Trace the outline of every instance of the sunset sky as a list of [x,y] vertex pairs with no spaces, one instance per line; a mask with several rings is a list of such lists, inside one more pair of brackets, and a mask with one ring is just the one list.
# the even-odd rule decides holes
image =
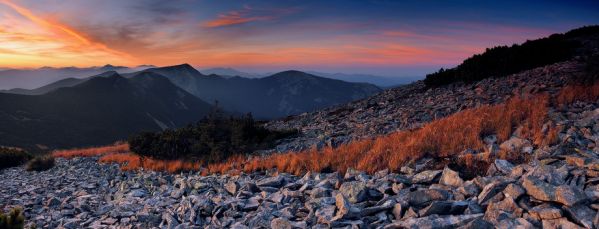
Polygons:
[[496,1],[401,1],[382,0],[362,1],[219,1],[99,0],[95,1],[67,0],[0,0],[0,68],[14,68],[50,66],[87,66],[108,64],[134,66],[142,64],[165,65],[188,63],[198,67],[232,67],[247,71],[266,72],[291,69],[354,73],[367,73],[391,76],[405,76],[420,75],[435,69],[454,66],[466,57],[482,51],[487,47],[504,44],[513,44],[586,25],[599,24],[599,1]]

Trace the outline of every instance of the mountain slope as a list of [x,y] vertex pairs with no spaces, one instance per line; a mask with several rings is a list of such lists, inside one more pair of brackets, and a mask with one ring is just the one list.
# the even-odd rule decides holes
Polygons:
[[177,87],[164,77],[150,73],[143,73],[128,79],[117,74],[107,77],[97,77],[72,87],[61,88],[43,95],[21,95],[0,93],[0,145],[7,145],[31,148],[37,144],[44,145],[52,148],[104,144],[126,138],[130,134],[145,130],[158,130],[181,126],[199,119],[209,112],[210,105],[198,99],[194,96]]
[[211,102],[217,100],[227,110],[244,113],[251,112],[258,118],[273,118],[306,112],[363,98],[381,91],[378,87],[369,84],[359,83],[352,83],[320,77],[297,71],[288,71],[275,74],[271,76],[257,79],[251,79],[240,77],[225,78],[215,75],[204,75],[187,64],[168,67],[147,69],[141,72],[151,72],[165,76],[175,84],[205,101]]

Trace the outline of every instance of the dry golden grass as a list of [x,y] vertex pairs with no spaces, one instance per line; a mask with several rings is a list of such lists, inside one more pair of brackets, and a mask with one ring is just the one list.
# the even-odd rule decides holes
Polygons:
[[[221,163],[210,165],[207,171],[211,173],[219,173],[230,170],[240,170],[246,172],[276,168],[278,171],[299,174],[308,171],[345,171],[349,168],[353,168],[371,173],[383,169],[388,169],[395,171],[407,163],[424,157],[441,158],[450,158],[459,154],[466,149],[473,149],[479,151],[485,151],[485,144],[482,139],[486,135],[496,134],[499,142],[507,140],[517,126],[523,126],[523,135],[528,138],[535,139],[543,139],[542,127],[547,118],[549,95],[539,95],[529,98],[514,98],[503,104],[466,110],[428,124],[419,129],[411,131],[401,131],[373,139],[360,140],[334,149],[329,147],[319,150],[313,149],[301,152],[295,152],[276,154],[265,157],[254,157],[244,163],[238,158]],[[504,153],[503,157],[514,157]],[[479,164],[471,161],[472,165]]]
[[132,153],[116,153],[114,154],[108,154],[103,156],[98,160],[102,163],[117,163],[121,165],[121,169],[125,171],[131,170],[135,170],[141,168],[156,171],[164,171],[172,173],[175,173],[183,171],[196,171],[200,169],[200,162],[192,162],[180,160],[159,160],[148,158],[143,158],[136,154]]
[[558,105],[564,105],[572,103],[575,101],[596,102],[599,98],[599,81],[597,81],[591,85],[572,85],[564,87],[558,94],[556,97],[556,101]]
[[55,151],[52,153],[54,157],[61,157],[66,158],[81,157],[100,156],[105,154],[114,153],[123,153],[130,152],[128,143],[115,143],[117,144],[107,146],[87,148],[77,149],[61,150]]

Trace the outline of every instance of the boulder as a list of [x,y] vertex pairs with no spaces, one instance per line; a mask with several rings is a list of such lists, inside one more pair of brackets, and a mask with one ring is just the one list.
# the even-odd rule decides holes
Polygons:
[[455,187],[459,187],[463,185],[464,181],[460,177],[458,172],[454,171],[447,167],[445,167],[442,173],[439,183],[445,185]]
[[433,201],[437,201],[448,200],[450,196],[449,192],[445,190],[433,189],[421,189],[423,190],[419,190],[412,192],[411,192],[406,195],[406,200],[410,206],[420,207],[424,207],[428,205]]
[[506,182],[501,180],[495,180],[485,186],[478,196],[478,203],[482,205],[486,205],[487,202],[496,195],[503,191],[505,188],[509,183]]
[[348,199],[350,203],[357,203],[366,200],[368,194],[368,190],[364,182],[358,181],[353,181],[351,182],[345,182],[340,186],[339,191],[344,197]]
[[239,187],[240,187],[238,183],[234,181],[228,181],[224,186],[225,190],[231,194],[231,195],[235,195],[239,189]]
[[587,201],[587,197],[585,193],[578,187],[565,185],[555,186],[545,182],[533,176],[529,176],[524,178],[523,182],[523,186],[527,193],[529,195],[539,200],[548,201],[552,201],[560,203],[565,205],[570,206]]
[[597,214],[597,212],[593,210],[586,205],[580,204],[573,206],[565,206],[564,209],[565,215],[574,222],[587,228],[593,228],[593,222],[594,218]]
[[528,211],[530,215],[540,220],[555,219],[557,219],[563,217],[563,215],[561,209],[554,206],[550,204],[542,204],[537,206],[536,206],[531,209]]

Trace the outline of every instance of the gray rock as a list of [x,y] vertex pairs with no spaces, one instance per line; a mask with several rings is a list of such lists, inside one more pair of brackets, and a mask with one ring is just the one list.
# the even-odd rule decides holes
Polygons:
[[557,219],[563,217],[563,215],[561,209],[556,207],[549,204],[543,204],[536,206],[529,210],[529,214],[534,217],[538,219],[544,220],[551,219]]
[[51,197],[53,198],[48,199],[46,203],[46,206],[50,207],[54,207],[57,206],[61,204],[61,201],[55,197]]
[[578,205],[571,206],[566,206],[564,207],[565,215],[576,223],[584,226],[585,227],[590,229],[593,228],[593,222],[594,218],[597,214],[597,212],[592,210],[587,206],[582,204],[578,204]]
[[240,187],[238,183],[234,181],[228,181],[224,186],[225,190],[231,194],[231,195],[235,195],[239,189],[239,187]]
[[442,173],[439,183],[445,185],[456,187],[458,187],[462,186],[464,182],[462,178],[460,178],[459,173],[450,169],[451,168],[445,167]]
[[496,195],[503,191],[508,184],[509,183],[500,180],[496,180],[486,185],[478,196],[478,203],[482,205],[486,205],[487,201],[488,201]]
[[269,187],[278,188],[283,186],[285,181],[284,177],[282,176],[277,176],[273,177],[270,177],[259,180],[256,184],[257,186],[262,187]]
[[293,227],[290,221],[284,218],[274,218],[270,223],[270,228],[275,229],[292,229]]
[[444,190],[432,189],[425,189],[423,190],[419,190],[409,193],[406,197],[406,199],[410,206],[420,207],[424,207],[428,205],[433,201],[438,201],[445,200],[449,199],[450,195],[450,193]]
[[482,218],[483,214],[474,214],[472,215],[448,216],[443,216],[433,215],[425,217],[419,218],[410,218],[403,221],[395,222],[384,227],[388,229],[393,228],[428,228],[433,229],[450,228],[454,228],[459,227],[465,225],[473,220]]
[[439,177],[442,172],[442,170],[426,170],[414,175],[411,180],[412,183],[420,184],[423,183],[428,183],[426,184],[434,183],[437,178]]
[[435,214],[440,215],[447,215],[462,214],[467,207],[468,207],[468,203],[466,202],[441,201],[440,201],[433,201],[430,205],[420,210],[419,213],[420,217],[423,217]]
[[494,161],[494,165],[497,170],[503,174],[510,174],[514,168],[514,165],[507,161],[505,160],[497,159]]
[[519,185],[514,183],[509,183],[503,191],[504,194],[516,200],[521,196],[527,192]]
[[350,182],[345,182],[340,186],[339,190],[343,195],[345,197],[349,200],[350,203],[356,203],[364,201],[367,197],[367,192],[368,190],[366,186],[363,182],[357,181],[354,181]]
[[565,205],[570,206],[587,201],[586,195],[580,188],[566,185],[554,186],[542,181],[537,178],[532,176],[529,176],[523,179],[523,186],[527,193],[529,195],[539,200],[548,201],[552,201],[561,203]]

